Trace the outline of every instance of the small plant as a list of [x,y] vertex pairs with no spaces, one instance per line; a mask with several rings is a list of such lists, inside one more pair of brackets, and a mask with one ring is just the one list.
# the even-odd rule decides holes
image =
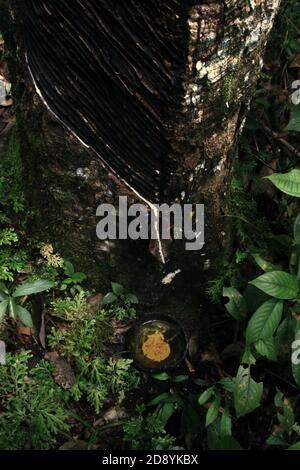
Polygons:
[[109,313],[115,318],[120,321],[136,318],[136,312],[135,307],[139,302],[137,298],[134,294],[126,294],[125,290],[123,286],[117,283],[111,283],[112,291],[107,294],[106,295],[103,300],[102,306],[106,308]]
[[76,383],[68,393],[76,400],[80,400],[84,395],[87,400],[94,408],[98,414],[106,402],[112,400],[116,400],[120,403],[124,400],[128,391],[136,388],[139,383],[139,375],[135,369],[133,369],[131,360],[120,358],[105,358],[104,355],[107,344],[113,333],[113,328],[111,324],[108,320],[105,312],[101,311],[94,315],[93,318],[85,318],[73,322],[68,329],[63,330],[52,328],[48,341],[51,348],[57,351],[62,357],[66,357],[73,367],[76,377]]
[[299,442],[298,444],[300,433],[300,425],[296,422],[296,418],[294,410],[294,400],[289,399],[285,397],[282,392],[278,391],[275,396],[274,403],[277,410],[277,419],[279,425],[275,426],[273,431],[271,435],[267,441],[268,444],[274,446],[288,447],[298,445],[297,449],[299,450]]
[[64,266],[64,261],[62,257],[58,254],[54,253],[54,249],[52,245],[50,244],[45,244],[41,247],[40,252],[45,261],[48,267],[49,266],[55,268],[60,268]]
[[85,292],[82,291],[78,293],[72,298],[70,297],[63,298],[59,298],[51,302],[51,314],[63,320],[68,321],[75,321],[82,320],[88,317],[90,312],[88,302],[87,304],[86,296]]
[[[286,342],[286,337],[281,334],[282,328],[293,320],[300,307],[300,299],[299,294],[300,288],[299,283],[300,275],[299,271],[300,249],[300,214],[296,219],[294,225],[294,236],[291,249],[289,268],[289,272],[284,271],[280,266],[275,266],[269,262],[265,261],[260,257],[255,258],[261,269],[265,271],[262,275],[251,281],[249,285],[254,286],[253,296],[257,297],[260,290],[263,295],[263,300],[250,319],[246,328],[245,335],[245,351],[242,362],[253,365],[258,357],[265,357],[272,361],[277,361],[280,351],[284,345],[282,342]],[[246,315],[246,303],[243,297],[238,291],[231,289],[224,289],[224,295],[229,296],[229,290],[232,297],[226,307],[228,311],[236,320],[245,321]],[[300,387],[300,367],[293,365],[292,370],[295,381]],[[294,321],[294,332],[291,341],[298,338],[299,331],[298,322]]]
[[[33,328],[32,318],[28,310],[22,306],[22,304],[28,296],[42,292],[48,290],[53,287],[53,283],[49,281],[45,280],[35,280],[31,281],[25,281],[12,292],[8,289],[6,285],[0,282],[0,321],[2,321],[6,313],[9,312],[9,315],[16,321],[19,319],[24,325],[30,328]],[[19,303],[18,299],[22,299]]]
[[80,272],[76,272],[72,263],[68,261],[65,261],[64,266],[64,273],[67,277],[63,281],[61,286],[61,290],[66,290],[69,286],[72,295],[75,295],[76,291],[80,292],[82,289],[80,285],[86,278],[87,277],[84,273]]
[[171,449],[177,440],[165,431],[164,425],[157,415],[148,415],[144,418],[145,411],[145,407],[138,407],[137,412],[138,412],[138,416],[131,418],[123,425],[124,439],[130,443],[132,450],[164,450]]
[[29,370],[28,363],[32,353],[23,351],[15,355],[7,354],[6,359],[6,365],[0,366],[0,402],[1,406],[0,423],[0,450],[49,450],[55,448],[58,438],[69,431],[68,419],[69,414],[65,407],[61,391],[52,378],[52,365],[45,361],[41,361],[34,369]]

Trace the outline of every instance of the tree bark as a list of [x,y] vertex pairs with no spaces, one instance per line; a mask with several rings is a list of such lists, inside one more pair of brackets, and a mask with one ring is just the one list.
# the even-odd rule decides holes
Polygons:
[[[265,46],[281,0],[136,1],[76,0],[71,2],[39,0],[0,0],[0,27],[6,42],[17,117],[17,130],[29,203],[40,214],[33,223],[33,231],[54,244],[57,250],[89,275],[100,289],[107,289],[110,280],[118,280],[130,290],[139,293],[144,308],[155,308],[160,304],[187,314],[203,291],[207,281],[216,272],[228,253],[230,242],[230,230],[225,217],[229,177],[237,142],[262,64]],[[182,242],[173,242],[169,261],[164,267],[149,254],[146,241],[119,241],[104,243],[96,239],[96,206],[106,202],[117,204],[119,195],[127,195],[131,201],[141,202],[137,194],[153,202],[189,202],[205,204],[206,231],[204,248],[199,252],[185,252]],[[161,283],[166,274],[182,270],[168,286]],[[96,85],[95,75],[101,78]]]

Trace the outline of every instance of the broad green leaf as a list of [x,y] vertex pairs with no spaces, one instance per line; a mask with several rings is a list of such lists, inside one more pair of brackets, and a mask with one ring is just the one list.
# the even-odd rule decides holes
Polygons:
[[220,440],[216,449],[217,450],[223,451],[234,450],[234,451],[243,450],[239,443],[236,439],[231,436],[225,436]]
[[132,304],[136,304],[135,305],[139,304],[139,301],[136,295],[132,294],[128,294],[127,296],[126,294],[126,301]]
[[14,299],[14,298],[11,297],[9,300],[9,306],[10,314],[15,321],[17,320],[17,305]]
[[237,415],[238,418],[244,416],[259,407],[262,398],[263,390],[263,383],[257,383],[251,378],[250,371],[250,366],[245,368],[244,366],[240,366],[237,375],[235,384],[234,397],[234,404]]
[[23,283],[14,291],[13,296],[14,297],[28,296],[29,295],[38,293],[51,289],[54,285],[55,284],[51,281],[45,280],[35,280],[31,281],[27,281]]
[[68,261],[65,261],[65,266],[64,271],[67,276],[72,277],[75,271],[74,267],[72,263]]
[[256,358],[252,352],[251,347],[251,345],[247,345],[242,357],[241,362],[243,364],[250,365],[254,365],[256,362]]
[[215,389],[214,387],[210,387],[201,394],[198,400],[198,403],[201,405],[203,405],[211,398],[215,391]]
[[273,271],[279,268],[276,266],[270,262],[262,258],[260,254],[257,253],[252,255],[257,265],[265,272]]
[[0,292],[2,292],[7,295],[9,294],[9,293],[8,289],[4,283],[0,282]]
[[285,447],[289,444],[284,439],[283,433],[274,433],[267,439],[266,443],[269,445],[280,446]]
[[175,411],[175,407],[173,403],[167,403],[169,402],[162,404],[159,410],[155,413],[156,415],[159,419],[163,426],[164,428]]
[[125,290],[123,286],[121,284],[115,283],[110,284],[112,285],[112,290],[115,295],[119,297],[120,296],[123,294],[124,294]]
[[113,292],[109,292],[111,293],[106,294],[104,298],[103,297],[102,305],[104,306],[106,305],[110,305],[114,303],[118,298]]
[[189,376],[185,375],[177,375],[179,376],[172,377],[172,382],[175,383],[181,383],[186,381],[189,380]]
[[197,385],[201,387],[207,387],[209,384],[209,382],[205,380],[197,378],[198,379],[194,379],[193,382]]
[[65,279],[64,279],[62,283],[64,284],[62,285],[67,285],[65,286],[73,284],[73,279],[71,278],[67,278]]
[[270,299],[263,304],[253,315],[250,320],[247,327],[246,334],[246,340],[248,344],[255,343],[260,340],[264,340],[271,337],[275,332],[280,322],[282,317],[283,307],[283,303],[275,299]]
[[270,176],[266,177],[268,179],[274,184],[276,188],[280,190],[286,194],[296,197],[300,197],[300,169],[295,169],[287,173],[274,173]]
[[300,214],[298,214],[295,220],[293,227],[294,240],[297,245],[300,245]]
[[223,296],[229,298],[229,302],[225,305],[225,307],[230,315],[237,320],[240,321],[244,320],[246,316],[246,304],[245,300],[242,295],[241,295],[237,289],[230,287],[232,288],[224,288],[223,291]]
[[9,301],[10,300],[7,299],[3,300],[0,304],[0,322],[2,321],[5,315],[8,308],[9,302]]
[[160,394],[160,395],[156,397],[147,404],[147,406],[155,406],[164,402],[169,401],[169,399],[173,396],[170,393],[166,392],[167,393]]
[[230,413],[228,407],[226,406],[223,411],[220,423],[220,434],[222,438],[226,436],[231,436],[232,432],[232,425]]
[[170,379],[170,377],[168,373],[164,372],[161,373],[158,373],[151,376],[157,380],[162,381],[166,381]]
[[273,297],[280,299],[294,299],[297,295],[299,291],[299,285],[297,279],[291,275],[287,273],[280,271],[274,271],[272,272],[268,272],[262,275],[250,282],[250,283],[258,288],[267,294]]
[[207,412],[206,417],[206,427],[207,427],[213,423],[217,418],[219,414],[219,411],[221,399],[220,396],[217,396],[214,401],[210,406]]
[[24,325],[32,329],[33,327],[32,317],[31,316],[28,310],[19,305],[17,305],[16,308],[16,312],[17,316]]
[[276,361],[277,359],[275,347],[274,339],[275,338],[271,337],[270,338],[262,339],[258,340],[254,345],[256,350],[260,355],[269,359],[269,360]]
[[234,390],[235,382],[234,384],[234,379],[226,378],[219,380],[218,384],[222,386],[225,390],[229,392],[233,392]]
[[291,446],[286,450],[288,450],[292,451],[295,450],[299,451],[300,449],[300,441],[296,443]]
[[77,282],[80,283],[87,278],[86,274],[85,274],[81,272],[77,272],[73,274],[72,277],[73,282]]

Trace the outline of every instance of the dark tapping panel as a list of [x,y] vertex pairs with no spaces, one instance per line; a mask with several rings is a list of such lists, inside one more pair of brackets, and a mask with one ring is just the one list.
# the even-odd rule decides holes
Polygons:
[[105,166],[117,177],[124,181],[144,198],[152,202],[157,202],[162,198],[163,188],[172,169],[170,154],[170,140],[182,101],[182,80],[185,70],[187,36],[186,29],[186,18],[188,7],[185,2],[177,0],[19,0],[18,9],[24,28],[25,47],[30,72],[44,100],[55,115],[87,145],[95,151]]

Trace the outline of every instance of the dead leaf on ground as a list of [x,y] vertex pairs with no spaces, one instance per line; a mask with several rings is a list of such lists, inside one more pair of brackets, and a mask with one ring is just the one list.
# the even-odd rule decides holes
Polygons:
[[93,426],[96,427],[100,427],[110,423],[128,418],[130,415],[126,409],[116,406],[109,409],[105,412],[103,414],[100,419],[94,422]]
[[98,294],[88,297],[87,301],[91,312],[95,313],[101,306],[104,297],[102,293],[98,293]]
[[292,68],[300,68],[300,54],[297,54],[293,60],[290,64],[289,67]]
[[64,389],[70,389],[76,382],[76,378],[72,368],[70,364],[65,360],[60,358],[57,352],[53,351],[45,354],[44,358],[50,362],[54,365],[54,372],[53,377],[55,381],[58,385]]

